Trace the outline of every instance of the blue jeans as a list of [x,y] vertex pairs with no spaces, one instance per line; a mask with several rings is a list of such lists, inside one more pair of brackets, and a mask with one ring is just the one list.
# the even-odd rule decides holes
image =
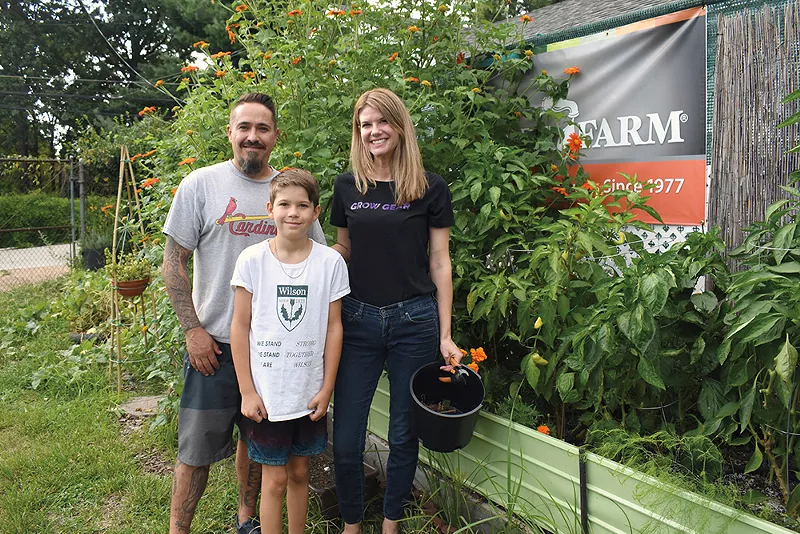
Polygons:
[[363,460],[368,414],[377,385],[385,364],[390,384],[389,455],[386,468],[386,488],[384,500],[384,516],[391,520],[403,519],[403,505],[410,493],[417,464],[419,447],[417,436],[412,433],[410,422],[412,400],[409,386],[411,377],[418,368],[437,359],[439,352],[439,322],[436,302],[432,296],[426,295],[383,307],[376,307],[345,296],[342,303],[342,318],[344,330],[343,347],[334,393],[333,444],[337,492],[341,516],[346,523],[352,524],[361,522],[364,508],[364,483]]

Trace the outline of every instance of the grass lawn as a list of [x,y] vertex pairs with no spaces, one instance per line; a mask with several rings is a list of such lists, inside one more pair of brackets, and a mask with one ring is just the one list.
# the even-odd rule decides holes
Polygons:
[[[65,319],[48,307],[53,295],[61,294],[61,280],[5,292],[0,300],[0,454],[0,534],[65,533],[75,534],[102,533],[135,534],[167,532],[172,470],[175,460],[175,428],[168,425],[151,432],[148,424],[122,414],[118,405],[132,396],[154,393],[146,381],[119,396],[107,374],[107,363],[96,361],[99,351],[72,348]],[[233,458],[212,466],[208,486],[197,510],[192,533],[231,533],[237,498]],[[309,514],[307,533],[340,533],[340,521],[325,521],[313,503]],[[365,533],[380,533],[380,503],[371,503],[364,525]],[[408,519],[406,532],[432,532],[436,531],[420,516]],[[35,390],[31,386],[36,378],[42,379]],[[43,378],[40,369],[48,369]]]

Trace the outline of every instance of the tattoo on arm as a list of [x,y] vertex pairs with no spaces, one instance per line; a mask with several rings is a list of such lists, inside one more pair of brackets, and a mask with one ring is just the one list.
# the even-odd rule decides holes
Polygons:
[[193,301],[188,271],[188,261],[192,252],[178,245],[172,237],[168,236],[164,253],[162,273],[166,288],[176,314],[184,332],[201,325],[196,313]]

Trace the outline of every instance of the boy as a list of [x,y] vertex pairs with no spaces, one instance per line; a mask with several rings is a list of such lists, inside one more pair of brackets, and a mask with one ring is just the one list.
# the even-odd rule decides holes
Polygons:
[[267,209],[277,228],[277,237],[246,248],[238,258],[231,283],[235,293],[231,337],[233,360],[242,397],[241,413],[256,422],[248,432],[248,454],[251,460],[262,464],[261,528],[264,534],[280,534],[282,530],[282,502],[286,493],[289,534],[304,533],[308,502],[308,476],[309,456],[323,452],[327,443],[326,413],[334,387],[342,346],[341,298],[350,292],[346,264],[339,253],[308,239],[308,230],[320,213],[318,184],[309,172],[290,168],[273,179]]

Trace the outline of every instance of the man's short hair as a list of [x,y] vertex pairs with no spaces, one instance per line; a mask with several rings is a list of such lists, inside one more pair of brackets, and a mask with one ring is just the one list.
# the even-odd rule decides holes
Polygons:
[[274,126],[277,126],[277,117],[275,104],[272,98],[266,94],[254,92],[242,95],[234,104],[231,109],[231,116],[235,109],[239,106],[246,103],[256,103],[264,106],[271,111],[273,118]]
[[285,187],[294,186],[301,187],[307,192],[308,198],[312,203],[314,207],[319,206],[320,190],[318,182],[311,173],[305,170],[296,168],[289,168],[279,173],[270,183],[270,202],[274,202],[278,192]]

